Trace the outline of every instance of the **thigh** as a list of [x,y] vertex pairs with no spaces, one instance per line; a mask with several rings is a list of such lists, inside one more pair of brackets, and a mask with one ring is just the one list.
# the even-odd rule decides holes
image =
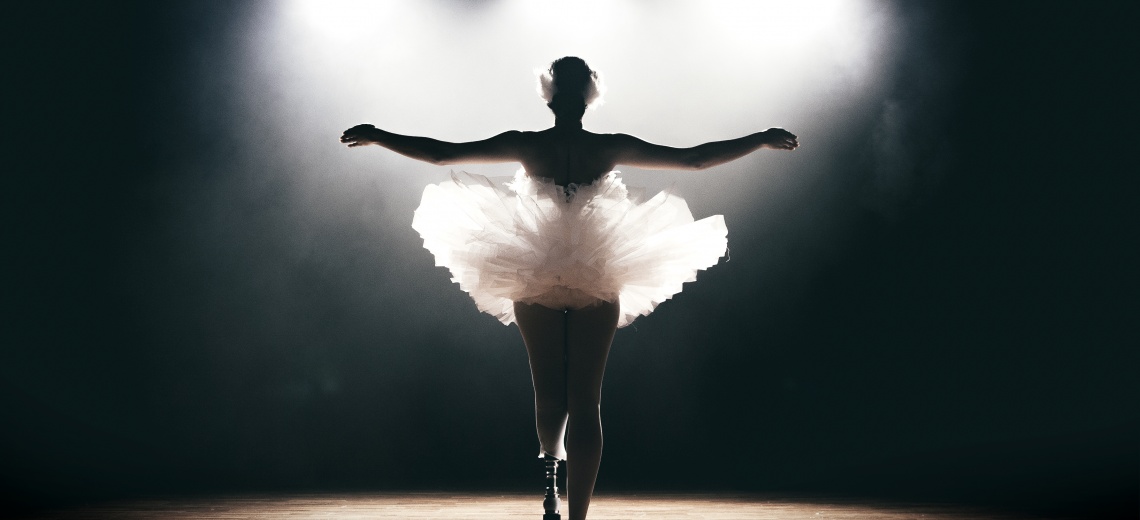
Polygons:
[[514,306],[516,322],[522,335],[528,354],[534,387],[537,401],[560,405],[565,404],[566,370],[564,359],[566,332],[566,316],[565,311],[545,307],[541,305],[516,302]]
[[567,363],[569,402],[572,407],[576,403],[586,406],[595,405],[599,402],[603,375],[610,348],[616,329],[620,313],[617,302],[604,302],[584,309],[567,311]]

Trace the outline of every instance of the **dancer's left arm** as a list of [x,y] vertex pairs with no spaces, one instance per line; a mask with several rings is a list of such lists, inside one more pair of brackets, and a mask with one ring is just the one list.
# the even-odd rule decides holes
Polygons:
[[467,163],[487,163],[519,161],[518,144],[521,132],[509,131],[484,140],[458,143],[443,141],[431,138],[396,134],[379,129],[369,124],[361,124],[346,130],[339,140],[351,147],[376,144],[413,159],[440,165]]
[[762,148],[781,150],[794,150],[799,146],[797,136],[781,128],[774,128],[731,140],[710,142],[687,148],[678,148],[653,144],[627,134],[613,134],[609,136],[614,163],[638,167],[672,169],[700,170],[735,160]]

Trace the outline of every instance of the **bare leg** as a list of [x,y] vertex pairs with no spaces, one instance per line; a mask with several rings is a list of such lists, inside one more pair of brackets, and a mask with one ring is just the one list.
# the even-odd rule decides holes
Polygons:
[[567,437],[567,490],[570,520],[584,520],[589,507],[601,459],[603,442],[600,414],[601,387],[606,363],[619,316],[618,303],[605,302],[599,305],[567,312],[567,387],[567,407],[569,418]]
[[566,380],[566,368],[564,362],[566,312],[537,305],[515,302],[514,308],[518,325],[528,352],[535,395],[536,426],[542,451],[561,459],[567,458],[564,442],[567,419]]
[[567,490],[570,520],[584,520],[589,507],[602,453],[602,435],[599,403],[604,370],[619,315],[617,303],[605,302],[582,310],[562,311],[535,305],[515,303],[516,318],[528,351],[536,397],[536,420],[540,441],[545,451],[560,458],[565,432],[567,461]]

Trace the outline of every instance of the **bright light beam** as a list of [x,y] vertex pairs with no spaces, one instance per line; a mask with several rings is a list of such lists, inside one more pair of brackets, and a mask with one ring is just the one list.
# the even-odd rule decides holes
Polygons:
[[[661,144],[683,146],[748,134],[775,125],[796,131],[807,149],[823,150],[844,132],[842,123],[867,106],[890,65],[892,13],[870,1],[819,0],[799,2],[709,0],[697,2],[555,1],[501,0],[487,3],[294,0],[270,5],[249,39],[245,65],[247,104],[262,111],[252,115],[281,130],[280,139],[294,154],[305,181],[320,186],[330,168],[354,172],[379,170],[394,190],[419,191],[425,179],[408,173],[428,169],[391,154],[354,153],[312,148],[354,124],[366,121],[392,131],[458,141],[480,139],[510,129],[535,130],[548,127],[553,119],[536,93],[534,71],[565,55],[579,55],[603,74],[608,88],[604,107],[586,114],[585,128],[599,132],[627,132]],[[803,175],[790,172],[785,155],[757,154],[720,168],[714,185],[697,176],[660,176],[625,168],[626,180],[653,190],[676,184],[696,211],[793,204],[787,193],[820,171],[800,151],[794,167],[806,169]],[[511,166],[482,165],[463,168],[488,175],[509,175]],[[757,172],[777,169],[788,173],[780,176],[757,176]]]

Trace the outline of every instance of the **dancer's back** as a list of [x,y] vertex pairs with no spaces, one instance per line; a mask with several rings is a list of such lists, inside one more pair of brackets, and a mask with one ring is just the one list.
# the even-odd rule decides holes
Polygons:
[[554,127],[540,132],[520,132],[518,136],[519,150],[519,159],[527,173],[533,177],[552,179],[557,185],[578,184],[590,184],[613,169],[616,165],[615,140],[613,135],[595,134],[581,129]]

